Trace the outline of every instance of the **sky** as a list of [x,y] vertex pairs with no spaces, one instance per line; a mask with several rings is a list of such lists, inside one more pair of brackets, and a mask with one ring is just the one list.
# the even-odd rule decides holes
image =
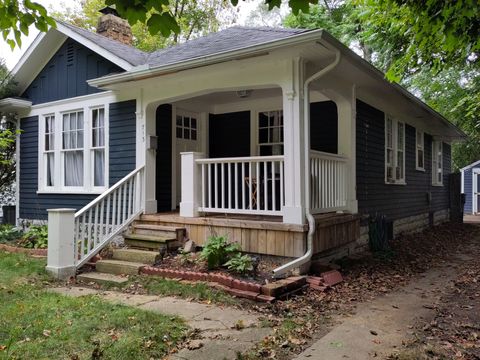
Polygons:
[[[38,34],[38,30],[31,26],[30,32],[28,37],[22,36],[22,48],[15,47],[13,53],[8,44],[6,44],[1,37],[0,40],[0,58],[4,59],[6,64],[9,69],[13,69],[16,64],[28,47],[34,40]],[[257,25],[275,25],[275,19],[270,17],[264,21],[257,19],[252,19],[252,14],[263,0],[247,0],[245,1],[240,1],[239,3],[237,12],[238,16],[236,24],[241,25],[251,24],[252,20]],[[52,8],[60,12],[65,6],[73,7],[79,3],[79,0],[62,1],[54,0],[35,0],[44,6],[48,9]],[[281,13],[283,14],[287,11],[286,7],[282,7]]]

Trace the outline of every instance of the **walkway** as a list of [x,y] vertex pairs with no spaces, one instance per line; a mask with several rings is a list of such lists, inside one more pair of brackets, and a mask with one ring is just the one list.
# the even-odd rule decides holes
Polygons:
[[103,291],[79,287],[62,287],[50,289],[64,295],[76,297],[91,295],[96,295],[109,302],[118,303],[154,312],[182,317],[191,329],[196,329],[194,339],[187,343],[187,347],[169,358],[173,360],[187,359],[204,360],[236,359],[236,352],[244,352],[260,341],[271,332],[271,328],[262,328],[258,317],[252,313],[228,307],[220,307],[216,305],[202,304],[176,298],[145,295],[132,295],[111,291]]

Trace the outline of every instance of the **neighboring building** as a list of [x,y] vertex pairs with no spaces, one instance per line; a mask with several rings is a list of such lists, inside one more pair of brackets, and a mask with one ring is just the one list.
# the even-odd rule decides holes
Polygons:
[[[201,245],[210,231],[225,232],[248,252],[294,257],[302,256],[308,249],[307,230],[314,226],[313,253],[321,253],[360,240],[360,215],[384,214],[393,226],[394,233],[422,228],[449,219],[448,181],[451,170],[451,142],[465,137],[461,131],[406,90],[385,80],[383,74],[323,30],[256,28],[234,27],[182,44],[148,54],[129,46],[131,35],[125,23],[109,13],[101,19],[119,25],[109,30],[101,23],[103,36],[60,22],[57,28],[39,35],[14,70],[20,98],[0,100],[0,109],[16,110],[20,116],[17,219],[46,219],[48,208],[81,208],[102,195],[99,200],[76,217],[76,240],[89,242],[89,250],[77,256],[84,262],[110,238],[140,214],[168,213],[158,216],[142,216],[158,223],[185,228],[189,237]],[[103,225],[98,234],[91,224]],[[366,228],[362,222],[362,234],[365,241]],[[114,185],[130,173],[128,177],[112,189]],[[180,216],[172,211],[179,208]]]
[[464,214],[479,214],[479,206],[480,184],[479,178],[480,172],[480,161],[477,161],[459,170],[461,171],[461,191],[465,197]]

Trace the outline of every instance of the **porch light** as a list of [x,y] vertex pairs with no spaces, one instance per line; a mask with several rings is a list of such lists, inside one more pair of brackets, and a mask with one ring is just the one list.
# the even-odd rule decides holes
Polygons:
[[240,90],[236,92],[238,97],[241,98],[248,98],[251,94],[253,90]]

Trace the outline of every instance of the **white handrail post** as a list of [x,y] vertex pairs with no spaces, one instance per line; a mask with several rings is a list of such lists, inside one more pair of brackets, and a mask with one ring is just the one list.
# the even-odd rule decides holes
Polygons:
[[199,212],[198,209],[201,202],[201,196],[202,192],[201,185],[202,184],[201,177],[201,171],[200,166],[197,166],[196,160],[204,157],[203,153],[195,152],[181,152],[181,193],[180,212],[180,216],[185,217],[197,217]]
[[48,254],[46,270],[56,279],[66,279],[75,275],[76,270],[75,261],[74,221],[75,217],[75,209],[48,209]]

